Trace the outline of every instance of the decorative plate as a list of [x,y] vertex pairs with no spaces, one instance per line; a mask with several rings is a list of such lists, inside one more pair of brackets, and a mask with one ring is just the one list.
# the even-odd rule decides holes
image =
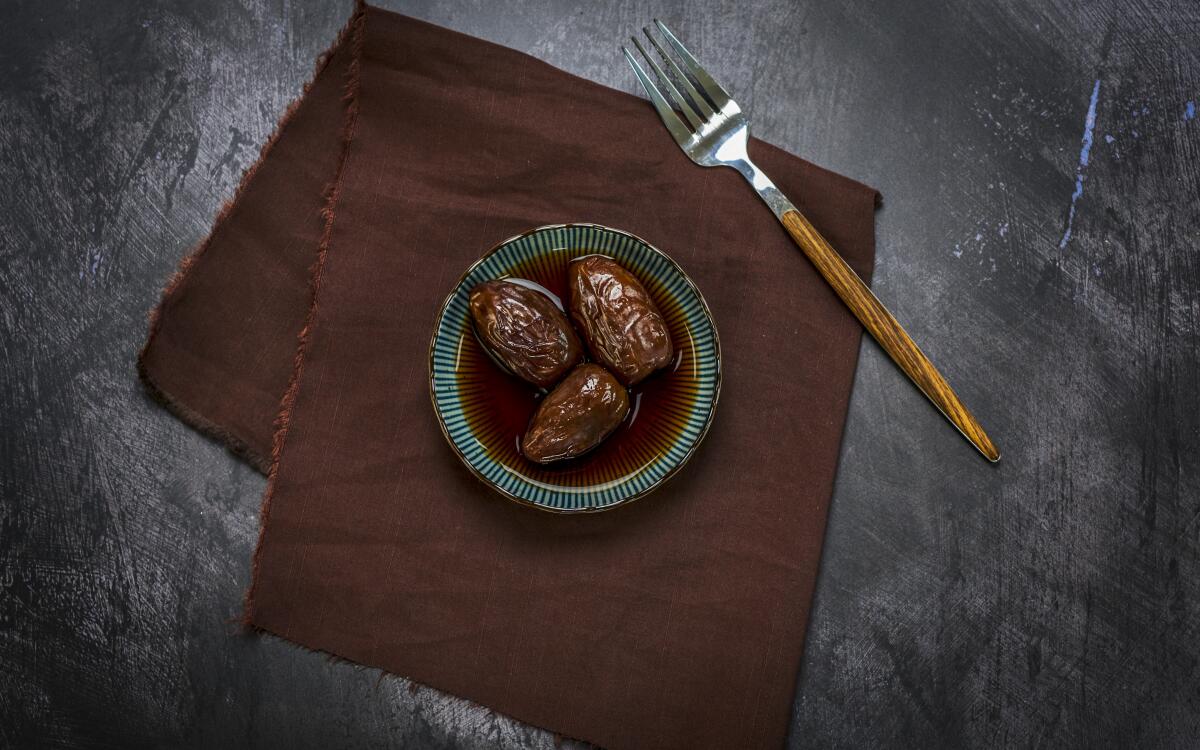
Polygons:
[[[554,512],[584,512],[608,509],[646,495],[679,470],[693,454],[712,423],[721,381],[719,340],[707,304],[690,278],[664,253],[629,233],[589,223],[540,227],[499,244],[468,269],[439,310],[430,349],[431,397],[441,428],[454,451],[478,478],[510,499]],[[501,371],[484,350],[473,332],[468,305],[469,292],[478,282],[513,277],[533,281],[561,299],[567,294],[567,265],[573,258],[599,253],[614,258],[637,277],[655,301],[669,327],[677,357],[673,364],[630,389],[631,410],[623,423],[598,448],[578,458],[546,467],[523,458],[518,445],[541,395],[534,387]]]

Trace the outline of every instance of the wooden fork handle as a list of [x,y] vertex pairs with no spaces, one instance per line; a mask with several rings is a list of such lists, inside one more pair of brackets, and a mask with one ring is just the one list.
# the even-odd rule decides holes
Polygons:
[[875,296],[865,283],[799,211],[792,209],[782,214],[780,219],[790,235],[842,300],[892,359],[933,403],[987,459],[993,462],[1000,460],[1000,453],[978,422],[957,396],[943,377],[892,315]]

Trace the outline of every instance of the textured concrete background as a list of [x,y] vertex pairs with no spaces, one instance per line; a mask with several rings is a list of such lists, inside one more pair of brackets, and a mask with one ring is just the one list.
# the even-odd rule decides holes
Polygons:
[[[523,50],[573,72],[632,92],[634,82],[615,46],[654,15],[670,22],[751,113],[755,134],[883,190],[876,288],[980,417],[1006,454],[999,467],[986,466],[870,342],[863,347],[790,740],[792,747],[954,746],[1193,747],[1200,738],[1200,396],[1200,164],[1200,7],[1194,3],[1054,0],[874,2],[641,2],[476,3],[388,2],[391,8]],[[9,0],[0,7],[0,746],[553,747],[555,738],[465,702],[236,630],[265,481],[257,474],[153,405],[135,381],[134,356],[145,335],[145,315],[180,258],[197,242],[350,9],[318,0],[112,0],[103,3]]]

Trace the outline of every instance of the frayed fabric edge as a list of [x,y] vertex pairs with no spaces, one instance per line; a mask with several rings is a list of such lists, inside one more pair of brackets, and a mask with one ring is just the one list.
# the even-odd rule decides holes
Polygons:
[[201,433],[221,443],[231,452],[246,462],[261,474],[268,475],[270,468],[270,460],[257,452],[244,440],[228,429],[210,420],[161,388],[148,371],[144,361],[145,347],[138,359],[138,373],[144,387],[152,398],[177,418]]
[[337,205],[358,119],[360,77],[367,5],[364,0],[356,0],[355,12],[342,34],[349,34],[351,61],[346,74],[343,99],[346,105],[343,121],[341,151],[333,179],[325,191],[325,204],[321,212],[325,224],[310,278],[310,298],[309,309],[298,337],[291,379],[282,397],[279,411],[274,424],[275,429],[267,485],[263,498],[259,518],[259,534],[252,560],[251,582],[244,596],[242,620],[243,627],[259,629],[253,623],[255,598],[259,577],[260,560],[266,537],[273,496],[278,483],[279,469],[304,368],[304,360],[312,328],[316,320],[321,283],[333,231]]
[[[425,689],[479,706],[496,715],[514,721],[522,721],[504,713],[471,699],[378,666],[371,666],[337,654],[320,647],[306,645],[264,627],[251,624],[243,624],[242,633],[247,636],[283,642],[288,646],[301,649],[314,655],[322,657],[327,664],[348,667],[359,673],[378,669],[379,673],[373,688],[378,689],[386,680],[397,679],[406,682],[405,689],[411,695],[415,696]],[[568,741],[599,750],[599,746],[575,736],[543,727],[538,727],[552,735],[555,747],[561,747]]]
[[[136,363],[139,378],[151,397],[179,419],[201,433],[222,443],[226,448],[265,475],[269,475],[274,457],[261,455],[244,438],[208,419],[163,387],[149,371],[147,356],[160,331],[163,311],[178,293],[184,279],[210,247],[217,232],[231,216],[243,194],[295,115],[318,76],[325,70],[334,55],[361,24],[366,8],[364,0],[356,0],[354,12],[330,46],[318,56],[311,76],[303,86],[301,94],[287,106],[253,164],[244,172],[232,197],[225,201],[214,218],[211,229],[205,239],[183,258],[165,285],[157,303],[148,314],[148,337],[139,352]],[[356,39],[350,39],[355,60],[351,65],[356,67],[359,48],[355,47]],[[327,188],[325,205],[322,215],[330,208]],[[343,161],[347,143],[343,141]]]

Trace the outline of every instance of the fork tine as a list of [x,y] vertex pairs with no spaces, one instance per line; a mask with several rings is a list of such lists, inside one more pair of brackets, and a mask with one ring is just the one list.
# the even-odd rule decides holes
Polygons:
[[731,101],[731,97],[707,72],[687,49],[661,21],[654,19],[656,26],[682,59],[692,81],[700,91],[704,93],[712,103],[715,109],[720,109]]
[[647,75],[641,66],[626,48],[622,45],[621,49],[655,108],[664,124],[677,142],[681,146],[691,138],[692,134],[676,114],[653,83],[649,79]]
[[654,72],[660,84],[660,93],[665,93],[666,98],[670,100],[673,108],[683,113],[692,126],[693,130],[700,130],[702,121],[695,110],[691,107],[680,93],[671,80],[655,62],[642,46],[636,37],[630,37],[633,44]]
[[707,120],[715,114],[708,102],[696,89],[692,82],[679,67],[671,56],[667,54],[657,40],[652,36],[648,27],[644,27],[643,32],[658,53],[661,59],[668,65],[685,88],[685,92],[693,104],[701,118]]

